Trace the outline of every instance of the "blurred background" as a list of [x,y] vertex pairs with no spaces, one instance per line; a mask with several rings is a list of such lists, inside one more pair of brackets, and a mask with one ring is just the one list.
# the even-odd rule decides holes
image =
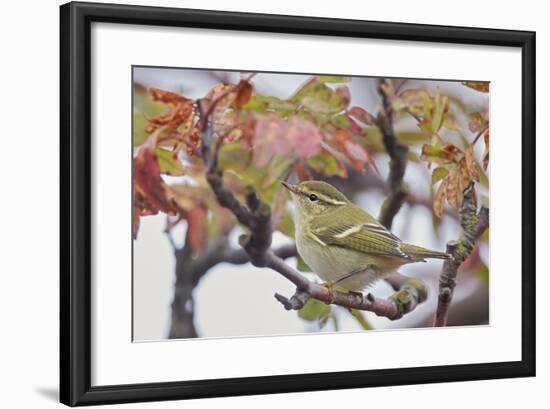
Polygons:
[[[442,262],[437,260],[430,261],[405,266],[399,271],[404,275],[421,279],[428,288],[428,299],[409,314],[394,322],[363,311],[364,323],[340,307],[332,308],[330,320],[304,319],[295,311],[287,311],[273,297],[276,292],[290,296],[295,290],[294,285],[272,270],[256,268],[249,264],[237,265],[222,263],[211,268],[193,289],[193,302],[189,307],[197,337],[253,336],[340,331],[361,331],[368,327],[378,330],[431,327],[437,302],[437,288]],[[174,298],[175,260],[172,246],[165,232],[167,218],[164,213],[142,217],[139,234],[134,241],[133,298],[133,341],[150,341],[168,338],[172,319],[171,304]],[[414,117],[405,115],[396,117],[395,128],[411,151],[404,179],[411,194],[394,219],[392,231],[404,241],[432,249],[444,251],[447,241],[457,239],[460,233],[456,210],[447,205],[440,219],[435,217],[432,207],[434,188],[431,182],[432,169],[418,159],[425,140]],[[489,266],[488,240],[486,236],[461,268],[447,325],[489,325]],[[473,142],[476,132],[470,129],[471,113],[489,111],[489,95],[464,86],[461,81],[408,80],[402,82],[401,90],[423,89],[434,95],[438,89],[448,97],[458,130],[441,129],[439,133],[445,140],[458,146]],[[133,85],[143,88],[153,87],[180,94],[192,99],[201,98],[219,83],[238,83],[242,75],[238,72],[142,67],[133,67]],[[383,151],[372,154],[380,175],[367,166],[363,173],[350,169],[348,179],[331,177],[330,181],[362,208],[376,216],[386,196],[384,182],[388,173],[388,155]],[[310,79],[311,75],[259,73],[253,78],[254,92],[286,99]],[[350,106],[358,106],[373,114],[379,112],[381,101],[375,78],[354,77],[347,85],[350,91]],[[376,296],[385,298],[394,292],[385,281],[380,281],[368,290]],[[180,246],[184,244],[186,225],[180,222],[172,231],[173,240]],[[488,206],[489,189],[487,180],[476,185],[479,200]],[[276,231],[273,238],[273,247],[292,242],[290,238]],[[482,162],[484,144],[479,143],[474,146],[475,161]],[[236,249],[240,229],[235,227],[230,234],[230,242]],[[182,177],[163,176],[169,184]],[[314,274],[305,273],[312,280],[320,281]],[[297,261],[291,257],[287,262],[295,267]]]

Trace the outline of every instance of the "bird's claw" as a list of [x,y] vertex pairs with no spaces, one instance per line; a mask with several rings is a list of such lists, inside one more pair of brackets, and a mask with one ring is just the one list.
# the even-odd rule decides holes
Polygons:
[[333,289],[334,285],[332,282],[328,281],[324,283],[323,282],[323,287],[327,288],[329,295],[329,300],[328,304],[330,304],[334,303],[335,299],[333,292]]

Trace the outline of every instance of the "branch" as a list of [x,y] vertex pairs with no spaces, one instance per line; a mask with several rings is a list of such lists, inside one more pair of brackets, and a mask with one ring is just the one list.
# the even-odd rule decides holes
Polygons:
[[[217,158],[206,156],[209,164],[206,177],[220,204],[229,209],[250,232],[241,236],[238,241],[254,266],[261,267],[268,267],[276,271],[297,286],[297,292],[290,300],[279,294],[274,295],[287,309],[300,309],[310,297],[331,304],[339,305],[351,309],[370,311],[380,316],[384,316],[392,320],[399,319],[405,314],[413,310],[417,305],[425,300],[427,295],[425,287],[416,280],[407,280],[400,286],[399,291],[387,300],[375,298],[371,293],[366,296],[356,293],[346,293],[328,290],[325,286],[311,282],[307,278],[284,262],[281,256],[288,255],[295,255],[295,248],[280,249],[276,251],[270,250],[272,230],[270,208],[260,201],[252,189],[247,189],[246,198],[247,206],[243,205],[223,183],[223,174],[217,167]],[[211,151],[203,141],[203,154],[211,155],[217,150]]]
[[[403,279],[398,288],[398,292],[386,300],[376,298],[370,292],[367,296],[357,293],[345,293],[338,291],[332,291],[322,285],[311,282],[303,275],[284,262],[282,255],[295,255],[295,248],[280,249],[276,252],[270,249],[272,236],[271,213],[269,206],[261,202],[252,188],[247,188],[245,196],[247,205],[242,204],[224,184],[222,170],[218,168],[218,153],[221,146],[221,137],[211,148],[212,132],[209,128],[207,118],[202,117],[202,155],[206,165],[206,178],[219,203],[230,210],[241,224],[248,228],[249,233],[239,236],[239,243],[246,253],[252,264],[258,267],[268,267],[276,271],[297,286],[297,292],[289,299],[279,294],[274,295],[287,309],[300,309],[310,297],[331,304],[339,305],[351,309],[370,311],[380,316],[384,316],[392,320],[399,319],[405,314],[415,309],[417,305],[427,298],[427,290],[420,281],[412,279]],[[232,258],[242,260],[240,255],[232,254]],[[201,115],[208,115],[209,111],[201,110]],[[394,149],[401,150],[396,142]]]
[[461,264],[471,253],[476,242],[483,233],[489,226],[489,208],[482,206],[478,214],[475,197],[474,182],[470,183],[463,193],[463,200],[460,211],[460,221],[463,231],[461,237],[458,241],[449,241],[447,244],[447,253],[451,254],[453,258],[445,261],[442,268],[439,283],[439,289],[438,304],[434,321],[434,326],[439,327],[446,326],[449,308],[451,303],[456,282],[458,269]]
[[267,266],[278,272],[297,286],[297,292],[289,299],[279,294],[275,294],[275,298],[284,305],[286,310],[301,309],[310,297],[329,304],[333,304],[348,308],[373,312],[377,315],[386,317],[391,320],[395,320],[414,310],[418,304],[426,300],[427,296],[427,290],[419,280],[405,278],[399,287],[399,291],[394,294],[387,299],[376,298],[370,293],[365,296],[355,292],[345,293],[338,291],[332,291],[320,284],[313,283],[272,253],[268,252],[266,256]]
[[377,122],[383,137],[383,141],[386,150],[390,157],[390,171],[388,177],[387,183],[389,187],[389,194],[383,205],[380,213],[379,220],[386,228],[391,229],[393,219],[406,199],[407,192],[403,184],[403,179],[407,163],[408,147],[399,142],[394,130],[393,123],[393,110],[391,103],[384,90],[387,84],[385,79],[379,79],[378,91],[382,100],[382,110],[378,113]]

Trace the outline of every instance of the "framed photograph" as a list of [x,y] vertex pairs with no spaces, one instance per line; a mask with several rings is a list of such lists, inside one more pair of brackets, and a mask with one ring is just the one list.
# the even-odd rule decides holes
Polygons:
[[71,3],[61,6],[61,212],[60,387],[61,403],[79,405],[179,399],[528,376],[535,376],[535,33],[531,32],[90,3]]

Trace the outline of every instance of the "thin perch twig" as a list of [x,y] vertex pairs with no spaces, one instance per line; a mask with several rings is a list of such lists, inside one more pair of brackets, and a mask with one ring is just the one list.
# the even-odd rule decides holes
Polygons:
[[434,326],[439,327],[446,326],[449,309],[451,303],[456,282],[458,269],[461,264],[471,253],[476,242],[483,233],[489,226],[489,208],[482,206],[478,214],[475,197],[474,186],[474,182],[470,182],[463,193],[463,200],[460,211],[460,221],[463,232],[461,238],[457,241],[451,241],[447,243],[447,253],[451,254],[453,258],[445,261],[442,268],[439,283],[439,287],[438,304],[434,320]]

